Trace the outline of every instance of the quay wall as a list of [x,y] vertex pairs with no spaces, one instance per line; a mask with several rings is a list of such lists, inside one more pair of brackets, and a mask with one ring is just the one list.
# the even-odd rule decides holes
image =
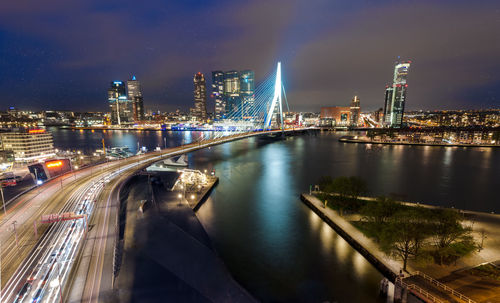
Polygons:
[[322,206],[322,202],[314,196],[306,194],[301,194],[301,201],[313,211],[325,222],[330,226],[345,240],[360,253],[374,266],[388,279],[392,282],[395,282],[396,277],[398,276],[396,264],[389,264],[382,256],[383,253],[377,249],[374,242],[366,237],[347,221],[338,215],[333,214],[333,212],[326,214],[325,210]]

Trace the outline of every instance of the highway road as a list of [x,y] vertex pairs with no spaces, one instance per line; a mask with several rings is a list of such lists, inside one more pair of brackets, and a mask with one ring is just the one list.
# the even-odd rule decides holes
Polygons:
[[[113,265],[117,227],[117,207],[119,203],[119,189],[124,180],[139,170],[163,158],[178,155],[211,146],[258,135],[277,133],[281,131],[266,131],[257,133],[237,133],[233,135],[194,143],[157,152],[153,152],[107,163],[85,169],[53,180],[13,201],[6,215],[2,215],[0,227],[2,291],[1,302],[48,302],[71,301],[97,302],[112,291],[114,278]],[[41,225],[39,219],[43,214],[71,212],[84,218]],[[33,222],[37,222],[37,227],[39,238],[35,235]],[[13,228],[16,221],[17,241]]]

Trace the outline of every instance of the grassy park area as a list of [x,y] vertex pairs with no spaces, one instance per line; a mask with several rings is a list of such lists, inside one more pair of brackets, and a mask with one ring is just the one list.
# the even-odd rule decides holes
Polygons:
[[322,177],[318,183],[320,191],[315,194],[328,207],[333,209],[350,221],[359,230],[379,244],[380,249],[388,255],[403,262],[403,269],[407,270],[407,264],[410,259],[422,264],[434,263],[441,265],[451,265],[461,258],[480,248],[472,236],[472,227],[465,224],[465,219],[462,213],[453,209],[427,208],[399,203],[388,197],[366,198],[367,192],[366,183],[362,179],[355,177]]

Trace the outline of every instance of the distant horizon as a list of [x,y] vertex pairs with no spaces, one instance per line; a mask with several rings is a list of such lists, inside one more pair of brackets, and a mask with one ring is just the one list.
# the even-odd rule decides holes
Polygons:
[[[14,106],[16,110],[23,111],[41,112],[44,111],[55,111],[53,112],[62,111],[68,112],[87,113],[104,113],[111,112],[108,110],[84,110],[62,109],[31,109],[21,108]],[[496,110],[500,110],[500,106],[496,108],[495,107],[487,108],[461,108],[439,109],[408,109],[404,112],[421,111],[481,111]],[[321,107],[349,107],[348,103],[347,105],[323,105],[319,107],[317,111],[305,111],[291,110],[288,112],[314,113],[318,113],[321,111]],[[172,110],[160,110],[161,113],[166,112],[174,112],[178,109],[185,113],[189,113],[189,108],[186,109],[176,108]],[[361,112],[373,112],[381,108],[383,109],[383,106],[375,109],[364,110],[361,102]],[[150,112],[148,111],[157,112],[158,109],[150,109],[145,104],[145,113]],[[0,111],[5,112],[9,111],[9,107],[5,109],[0,110]],[[214,111],[207,110],[208,113],[214,113]]]

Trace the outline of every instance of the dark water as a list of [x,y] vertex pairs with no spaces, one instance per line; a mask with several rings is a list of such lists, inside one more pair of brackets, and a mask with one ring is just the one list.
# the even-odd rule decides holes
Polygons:
[[61,129],[52,127],[48,129],[53,133],[55,147],[64,150],[70,149],[83,151],[87,153],[91,153],[98,149],[102,149],[102,138],[106,147],[115,147],[128,146],[132,152],[137,152],[137,146],[146,146],[150,151],[155,149],[159,145],[162,149],[165,145],[168,147],[172,147],[190,143],[198,140],[211,138],[214,134],[213,132],[182,132],[160,131],[148,131],[98,130],[94,131],[88,130],[81,130]]
[[[205,149],[189,155],[190,166],[199,169],[215,169],[221,181],[208,201],[201,207],[198,214],[223,259],[236,279],[257,298],[266,301],[304,301],[373,302],[377,300],[378,285],[381,275],[358,253],[299,201],[299,194],[305,191],[322,175],[343,176],[356,175],[366,179],[372,194],[395,194],[404,200],[475,210],[500,212],[496,196],[500,178],[500,150],[484,148],[423,147],[401,146],[373,146],[338,142],[339,134],[324,134],[316,136],[302,136],[268,144],[264,144],[253,138]],[[167,145],[172,146],[206,134],[181,132],[146,132],[140,133],[115,131],[104,133],[108,145],[117,146],[129,145],[133,150],[138,141],[150,149],[162,144],[163,137],[167,137]],[[54,133],[55,145],[59,147],[99,148],[103,133],[77,132],[59,130]]]

